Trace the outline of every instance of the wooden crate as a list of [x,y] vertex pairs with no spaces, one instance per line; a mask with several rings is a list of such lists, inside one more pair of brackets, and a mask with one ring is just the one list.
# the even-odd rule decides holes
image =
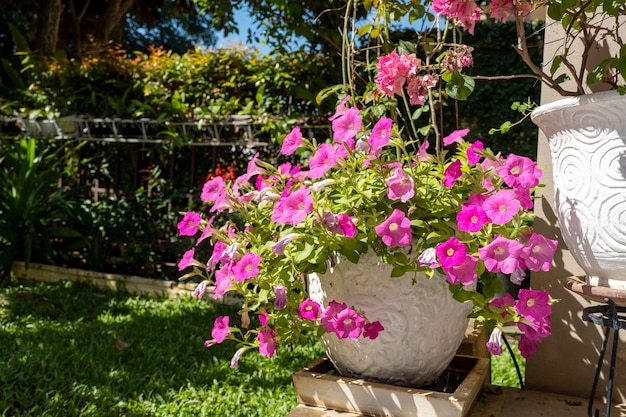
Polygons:
[[324,357],[294,374],[293,378],[298,399],[301,404],[372,416],[415,417],[465,417],[479,394],[490,371],[489,359],[457,355],[440,380],[459,378],[457,382],[449,382],[447,392],[443,383],[439,387],[418,389],[365,381],[361,379],[349,378],[334,374],[334,368],[330,360]]

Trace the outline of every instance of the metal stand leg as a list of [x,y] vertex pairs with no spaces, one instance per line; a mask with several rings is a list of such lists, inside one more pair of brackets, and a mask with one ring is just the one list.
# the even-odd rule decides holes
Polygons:
[[602,345],[590,396],[588,407],[588,417],[599,417],[600,410],[595,408],[595,414],[592,415],[594,401],[608,343],[610,336],[611,330],[613,330],[613,340],[609,370],[609,377],[607,383],[607,401],[605,409],[605,417],[610,417],[613,386],[617,353],[617,347],[619,339],[619,330],[624,327],[625,322],[620,317],[618,313],[626,311],[623,307],[618,307],[609,299],[605,299],[607,305],[590,307],[584,309],[583,314],[583,320],[606,327],[605,335]]

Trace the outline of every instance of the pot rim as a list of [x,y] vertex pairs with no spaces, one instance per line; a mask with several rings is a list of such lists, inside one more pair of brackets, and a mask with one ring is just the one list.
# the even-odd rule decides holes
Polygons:
[[622,98],[623,95],[619,94],[616,90],[609,90],[582,95],[562,98],[557,100],[540,106],[531,112],[531,119],[535,124],[538,119],[547,114],[567,108],[578,106],[582,106],[595,103],[611,101]]

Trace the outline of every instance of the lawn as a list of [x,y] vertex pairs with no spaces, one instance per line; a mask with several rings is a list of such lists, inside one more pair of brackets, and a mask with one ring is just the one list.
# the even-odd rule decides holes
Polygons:
[[[155,300],[123,293],[94,289],[86,285],[68,282],[56,284],[23,282],[1,284],[0,292],[0,416],[243,416],[282,417],[297,404],[291,377],[293,372],[322,355],[321,346],[312,338],[308,346],[279,349],[274,358],[268,359],[253,352],[243,356],[237,369],[230,369],[229,364],[236,347],[226,342],[208,349],[203,346],[204,340],[209,338],[215,316],[229,314],[236,317],[237,307],[212,304],[192,298]],[[513,386],[518,379],[506,353],[498,363],[493,382]]]

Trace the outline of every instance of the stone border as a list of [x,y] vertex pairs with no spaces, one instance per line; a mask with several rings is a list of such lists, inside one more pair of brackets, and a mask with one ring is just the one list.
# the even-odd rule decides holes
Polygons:
[[[113,274],[73,268],[67,268],[51,265],[31,263],[26,270],[24,262],[14,262],[12,266],[12,274],[14,278],[54,283],[62,281],[87,282],[96,287],[115,290],[124,290],[130,293],[145,295],[151,297],[160,297],[165,295],[169,297],[186,297],[192,294],[197,284],[184,282],[160,280],[128,275]],[[204,297],[213,302],[222,304],[235,305],[242,304],[242,298],[234,294],[228,294],[213,300],[214,286],[207,286]]]

